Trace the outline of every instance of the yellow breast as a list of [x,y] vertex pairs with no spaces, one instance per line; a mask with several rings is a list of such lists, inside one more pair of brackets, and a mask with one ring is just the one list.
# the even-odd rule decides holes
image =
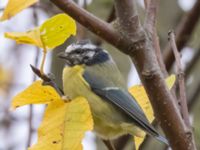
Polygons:
[[128,125],[124,131],[124,120],[123,122],[124,117],[113,105],[102,99],[94,93],[91,90],[89,85],[84,79],[82,75],[83,75],[84,71],[84,66],[82,65],[76,65],[78,66],[70,67],[65,67],[63,73],[63,87],[65,95],[70,97],[72,99],[76,98],[77,96],[81,96],[85,97],[88,101],[90,106],[94,121],[94,128],[95,132],[103,138],[107,139],[111,139],[128,132]]

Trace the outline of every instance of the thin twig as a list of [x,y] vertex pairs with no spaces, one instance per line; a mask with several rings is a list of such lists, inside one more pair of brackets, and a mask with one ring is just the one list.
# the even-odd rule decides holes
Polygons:
[[129,141],[130,139],[132,143],[133,141],[133,137],[130,135],[125,135],[121,137],[114,141],[114,145],[116,150],[124,150],[127,145],[127,144]]
[[[29,108],[29,112],[28,127],[28,138],[27,142],[26,149],[31,146],[32,137],[33,129],[33,125],[32,121],[33,117],[33,105],[30,105]],[[37,26],[38,24],[38,18],[36,9],[33,7],[33,13],[34,25]],[[34,64],[36,67],[39,63],[39,48],[36,48],[36,54]],[[35,81],[36,80],[36,76],[34,73],[32,81]]]
[[42,37],[41,36],[41,41],[43,49],[43,54],[42,61],[40,67],[40,71],[43,75],[44,73],[44,67],[46,59],[47,51],[47,49]]
[[144,0],[144,5],[146,10],[147,9],[149,1],[150,0]]
[[115,8],[113,5],[112,7],[108,17],[106,21],[109,23],[110,23],[116,19]]
[[[200,6],[200,0],[196,0],[196,2],[191,10],[185,15],[183,17],[177,27],[175,31],[176,35],[176,44],[179,51],[183,50],[182,49],[186,44],[189,40],[197,24],[200,17],[200,12],[199,14]],[[164,57],[164,61],[166,65],[167,70],[171,70],[170,69],[174,61],[174,56],[172,51],[171,48],[170,44],[166,44],[168,45],[164,48],[163,55]]]
[[169,32],[170,43],[175,57],[177,70],[178,78],[179,88],[180,104],[181,108],[179,109],[181,109],[181,113],[184,121],[187,127],[190,129],[189,115],[188,111],[186,95],[185,87],[184,74],[182,67],[180,56],[179,52],[176,45],[174,32],[172,31]]
[[102,138],[103,143],[105,144],[108,149],[109,150],[115,150],[115,149],[112,143],[110,142],[112,141],[107,140],[103,140]]
[[43,80],[43,85],[50,85],[51,86],[57,91],[60,96],[63,96],[64,94],[64,92],[62,90],[62,88],[61,90],[55,82],[54,79],[53,79],[47,75],[41,72],[40,69],[38,69],[35,67],[31,65],[30,66],[32,70],[37,76]]

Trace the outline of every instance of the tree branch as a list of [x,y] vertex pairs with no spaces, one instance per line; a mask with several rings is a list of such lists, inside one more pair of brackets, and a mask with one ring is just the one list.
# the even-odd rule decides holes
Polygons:
[[158,0],[147,0],[143,1],[145,2],[145,7],[147,11],[146,12],[145,18],[144,27],[151,35],[153,37],[152,42],[153,40],[153,46],[155,50],[155,52],[157,59],[159,65],[161,70],[165,77],[167,77],[168,73],[165,66],[162,55],[160,47],[158,35],[157,36],[156,24],[158,8]]
[[[199,14],[200,6],[200,0],[196,0],[196,2],[192,9],[184,16],[177,27],[176,32],[176,44],[179,51],[183,50],[182,49],[189,40],[193,32],[195,27],[197,24],[200,17],[200,12]],[[175,58],[174,59],[173,51],[172,51],[169,43],[164,49],[163,54],[164,61],[166,65],[167,70],[169,70],[171,67],[173,63]]]
[[174,31],[170,31],[169,33],[170,43],[175,57],[177,69],[178,78],[179,88],[179,96],[181,109],[181,113],[184,121],[189,130],[190,128],[189,116],[188,111],[187,102],[185,89],[184,74],[182,67],[180,56],[180,55],[177,48],[175,40],[175,36],[173,32]]
[[55,82],[54,79],[53,79],[47,75],[41,72],[40,69],[38,69],[35,67],[31,65],[30,65],[33,72],[39,77],[43,80],[43,84],[45,85],[49,85],[53,87],[61,97],[62,95],[63,97],[64,93],[58,86]]
[[110,23],[116,19],[115,8],[114,6],[113,6],[107,19],[107,22]]
[[[159,68],[153,48],[152,44],[150,41],[149,37],[140,24],[138,16],[135,14],[137,13],[135,9],[134,1],[130,0],[115,0],[115,6],[119,22],[117,29],[114,29],[106,23],[97,18],[80,8],[73,2],[70,0],[51,0],[52,2],[75,19],[94,33],[100,36],[105,40],[119,49],[130,56],[135,64],[141,80],[149,97],[153,107],[157,119],[161,122],[161,126],[169,140],[170,144],[174,150],[192,150],[196,148],[192,140],[188,135],[183,122],[180,116],[180,114],[174,103],[174,99],[166,85],[164,80],[163,75]],[[120,15],[122,14],[126,16]]]
[[102,140],[104,144],[105,144],[108,149],[109,150],[115,150],[115,149],[112,143],[110,142],[112,141],[106,140]]
[[[163,60],[161,51],[159,41],[158,34],[157,36],[156,24],[158,9],[159,2],[158,1],[160,0],[144,0],[146,12],[145,18],[144,27],[151,35],[154,38],[152,39],[154,50],[155,48],[155,52],[159,66],[165,78],[168,76],[168,73],[165,67],[164,61]],[[151,138],[152,137],[147,135],[145,138],[145,139],[140,147],[140,149],[143,149]],[[154,124],[154,127],[158,128],[158,123],[155,119],[152,124]],[[173,93],[174,95],[176,94],[174,93]]]
[[[29,107],[29,111],[28,126],[28,138],[27,142],[26,149],[31,146],[32,135],[33,131],[33,125],[32,121],[33,117],[33,107],[32,103]],[[37,13],[35,8],[33,6],[33,17],[34,21],[33,21],[35,26],[39,25],[38,24],[38,18]],[[37,66],[39,62],[39,48],[36,48],[36,54],[35,58],[34,65]],[[33,74],[33,78],[32,81],[34,82],[36,80],[36,76],[37,75]]]

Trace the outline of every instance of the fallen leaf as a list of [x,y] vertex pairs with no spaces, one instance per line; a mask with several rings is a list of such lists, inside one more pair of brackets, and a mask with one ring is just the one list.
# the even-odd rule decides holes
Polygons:
[[[136,100],[144,112],[147,117],[147,120],[148,118],[149,122],[152,122],[154,119],[154,113],[149,99],[146,92],[145,91],[144,87],[141,85],[136,85],[132,87],[129,90],[129,91]],[[175,75],[173,75],[169,76],[166,80],[166,83],[169,89],[171,89],[175,82]],[[135,135],[134,139],[136,150],[138,150],[141,144],[144,140],[145,137],[136,137]]]
[[4,11],[2,17],[1,15],[0,21],[8,20],[9,19],[14,16],[18,13],[25,9],[26,8],[32,5],[37,2],[39,1],[37,0],[9,0],[7,5]]

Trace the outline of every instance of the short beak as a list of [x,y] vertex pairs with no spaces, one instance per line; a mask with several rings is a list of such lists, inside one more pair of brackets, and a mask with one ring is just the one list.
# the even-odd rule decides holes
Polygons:
[[59,52],[57,56],[62,59],[67,59],[68,56],[67,53],[63,52],[60,52],[60,54]]

